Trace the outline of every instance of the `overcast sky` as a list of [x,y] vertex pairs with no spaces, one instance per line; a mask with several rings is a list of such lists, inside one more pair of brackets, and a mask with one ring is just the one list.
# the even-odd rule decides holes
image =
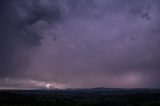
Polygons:
[[0,89],[34,89],[46,87],[47,88],[84,88],[101,87],[124,88],[159,88],[160,72],[160,17],[159,13],[160,9],[160,0],[1,0],[0,3]]

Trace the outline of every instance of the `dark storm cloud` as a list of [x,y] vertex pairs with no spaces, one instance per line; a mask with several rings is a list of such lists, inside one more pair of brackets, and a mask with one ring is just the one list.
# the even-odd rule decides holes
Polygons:
[[21,55],[18,52],[22,53],[20,51],[28,48],[32,48],[40,45],[40,42],[43,37],[40,31],[42,28],[43,30],[52,22],[56,22],[61,18],[60,13],[60,12],[56,7],[52,7],[52,9],[45,7],[42,6],[39,1],[29,0],[30,1],[12,0],[2,0],[0,4],[1,12],[0,23],[0,52],[1,50],[0,57],[0,63],[1,77],[6,76],[6,75],[15,73],[15,72],[20,69],[17,68],[24,67],[17,64],[19,64],[24,65],[19,62],[24,62],[24,64],[28,64],[26,61],[25,57],[18,57],[14,60],[14,55],[16,54]]
[[160,71],[160,48],[159,50],[160,41],[159,20],[160,16],[158,12],[160,9],[160,4],[159,0],[28,0],[24,1],[20,0],[1,0],[0,35],[0,73],[1,71],[0,78],[20,78],[22,82],[26,79],[30,79],[52,82],[60,82],[71,85],[68,87],[96,87],[100,86],[109,87],[160,87],[158,83]]

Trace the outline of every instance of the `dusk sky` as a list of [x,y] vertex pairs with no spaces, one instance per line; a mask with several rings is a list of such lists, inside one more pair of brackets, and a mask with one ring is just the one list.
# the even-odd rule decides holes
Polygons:
[[45,88],[50,89],[57,88],[61,89],[70,88],[93,88],[97,87],[116,88],[160,88],[160,11],[160,0],[0,0],[0,89],[38,89]]

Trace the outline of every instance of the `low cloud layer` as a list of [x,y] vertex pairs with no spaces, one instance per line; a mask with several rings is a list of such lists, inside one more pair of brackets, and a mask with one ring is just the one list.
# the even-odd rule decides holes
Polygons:
[[4,79],[0,79],[1,86],[0,89],[16,89],[14,90],[18,89],[23,90],[40,89],[47,89],[45,90],[54,89],[63,89],[67,88],[67,85],[61,83],[53,82],[46,82],[38,81],[30,79],[12,79],[6,78]]
[[[69,88],[102,87],[124,87],[122,88],[144,87],[155,88],[160,87],[159,83],[160,77],[159,78],[160,70],[160,51],[159,47],[160,43],[159,18],[160,2],[157,0],[92,0],[30,0],[23,1],[19,0],[2,0],[0,4],[0,12],[1,14],[0,21],[0,77],[3,81],[7,78],[12,79],[19,79],[24,80],[26,79],[44,82],[59,82],[68,85]],[[0,83],[0,88],[4,88],[4,85]]]

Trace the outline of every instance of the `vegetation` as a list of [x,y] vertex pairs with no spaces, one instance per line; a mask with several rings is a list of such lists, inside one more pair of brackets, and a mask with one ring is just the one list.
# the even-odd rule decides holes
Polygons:
[[45,90],[25,91],[0,91],[0,106],[160,106],[160,91],[158,90],[147,90],[143,89],[139,90],[131,90],[111,89],[79,89],[77,90],[56,90],[50,91]]

